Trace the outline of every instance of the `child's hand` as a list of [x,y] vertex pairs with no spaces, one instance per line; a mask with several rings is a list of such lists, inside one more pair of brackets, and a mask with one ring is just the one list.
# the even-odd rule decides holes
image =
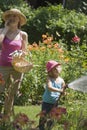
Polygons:
[[63,86],[62,95],[66,95],[64,94],[66,89],[67,87],[68,89],[68,84],[66,84]]
[[65,84],[64,89],[68,88],[68,84]]

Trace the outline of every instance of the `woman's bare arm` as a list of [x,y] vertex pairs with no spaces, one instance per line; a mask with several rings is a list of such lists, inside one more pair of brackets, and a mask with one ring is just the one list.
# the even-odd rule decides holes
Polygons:
[[22,37],[22,49],[24,52],[27,48],[28,40],[28,34],[25,32],[21,31]]

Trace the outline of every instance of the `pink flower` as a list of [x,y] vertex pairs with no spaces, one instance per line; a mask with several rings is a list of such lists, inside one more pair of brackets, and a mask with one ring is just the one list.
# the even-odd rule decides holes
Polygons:
[[20,114],[17,114],[15,118],[13,123],[16,124],[21,124],[19,125],[23,126],[29,122],[29,120],[28,116],[23,113],[18,113]]
[[62,115],[67,113],[66,108],[60,107],[55,108],[57,107],[55,107],[51,110],[50,115],[50,116],[54,118],[59,120],[60,118],[61,120]]
[[80,42],[80,38],[76,35],[72,38],[72,42],[76,43]]

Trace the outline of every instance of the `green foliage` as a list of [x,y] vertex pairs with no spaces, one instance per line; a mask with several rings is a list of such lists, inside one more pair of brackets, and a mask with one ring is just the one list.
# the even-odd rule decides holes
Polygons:
[[[47,75],[46,70],[46,66],[45,66],[47,61],[51,59],[53,59],[59,62],[61,62],[63,69],[61,75],[64,79],[67,84],[76,79],[82,76],[87,74],[87,52],[86,54],[87,47],[85,43],[81,45],[78,44],[80,43],[74,43],[74,41],[70,51],[67,51],[67,46],[60,42],[60,43],[55,42],[57,41],[53,41],[46,43],[49,38],[53,38],[48,36],[47,39],[43,40],[43,42],[39,42],[39,45],[38,45],[35,43],[31,45],[28,46],[29,51],[31,47],[31,49],[32,57],[34,66],[32,70],[28,73],[25,74],[21,90],[20,90],[22,94],[16,101],[16,104],[19,104],[24,105],[30,102],[34,103],[34,104],[39,102],[42,98],[42,95],[44,91],[44,87],[46,83],[46,77]],[[73,93],[76,99],[76,97],[80,97],[79,93],[77,93],[77,95]],[[82,99],[82,96],[81,97]]]
[[8,9],[12,6],[22,6],[23,2],[24,4],[23,0],[0,0],[0,9],[4,11]]
[[[78,42],[77,45],[75,45],[76,43],[75,44],[71,46],[71,50],[64,53],[66,53],[65,56],[67,61],[68,58],[69,62],[67,62],[67,63],[64,67],[64,73],[65,71],[64,75],[66,75],[64,77],[65,81],[69,83],[70,81],[71,83],[71,79],[73,82],[74,79],[80,77],[82,75],[86,75],[87,73],[87,69],[86,71],[87,65],[87,58],[86,60],[87,53],[86,52],[87,48],[86,44],[84,44],[81,46],[79,46]],[[68,81],[67,79],[68,76]]]
[[[59,41],[60,40],[65,43],[68,44],[68,47],[71,43],[71,39],[76,33],[80,38],[81,36],[82,41],[86,40],[84,41],[86,42],[87,23],[87,16],[81,13],[78,13],[74,10],[71,11],[63,8],[61,5],[56,5],[58,6],[52,6],[40,8],[36,10],[32,10],[32,14],[33,14],[30,18],[29,20],[28,18],[28,24],[26,28],[24,29],[28,32],[29,36],[29,41],[30,43],[35,42],[37,42],[42,39],[41,38],[42,34],[49,32],[47,33],[52,34],[53,34],[54,38]],[[31,12],[30,13],[31,15]]]

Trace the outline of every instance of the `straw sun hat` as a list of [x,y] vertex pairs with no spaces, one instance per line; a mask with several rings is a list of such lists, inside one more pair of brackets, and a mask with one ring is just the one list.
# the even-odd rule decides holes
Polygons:
[[6,11],[5,11],[2,16],[2,17],[5,22],[8,18],[8,15],[13,14],[19,15],[18,16],[20,19],[20,24],[21,26],[25,24],[26,24],[26,17],[20,10],[16,9],[11,9]]

